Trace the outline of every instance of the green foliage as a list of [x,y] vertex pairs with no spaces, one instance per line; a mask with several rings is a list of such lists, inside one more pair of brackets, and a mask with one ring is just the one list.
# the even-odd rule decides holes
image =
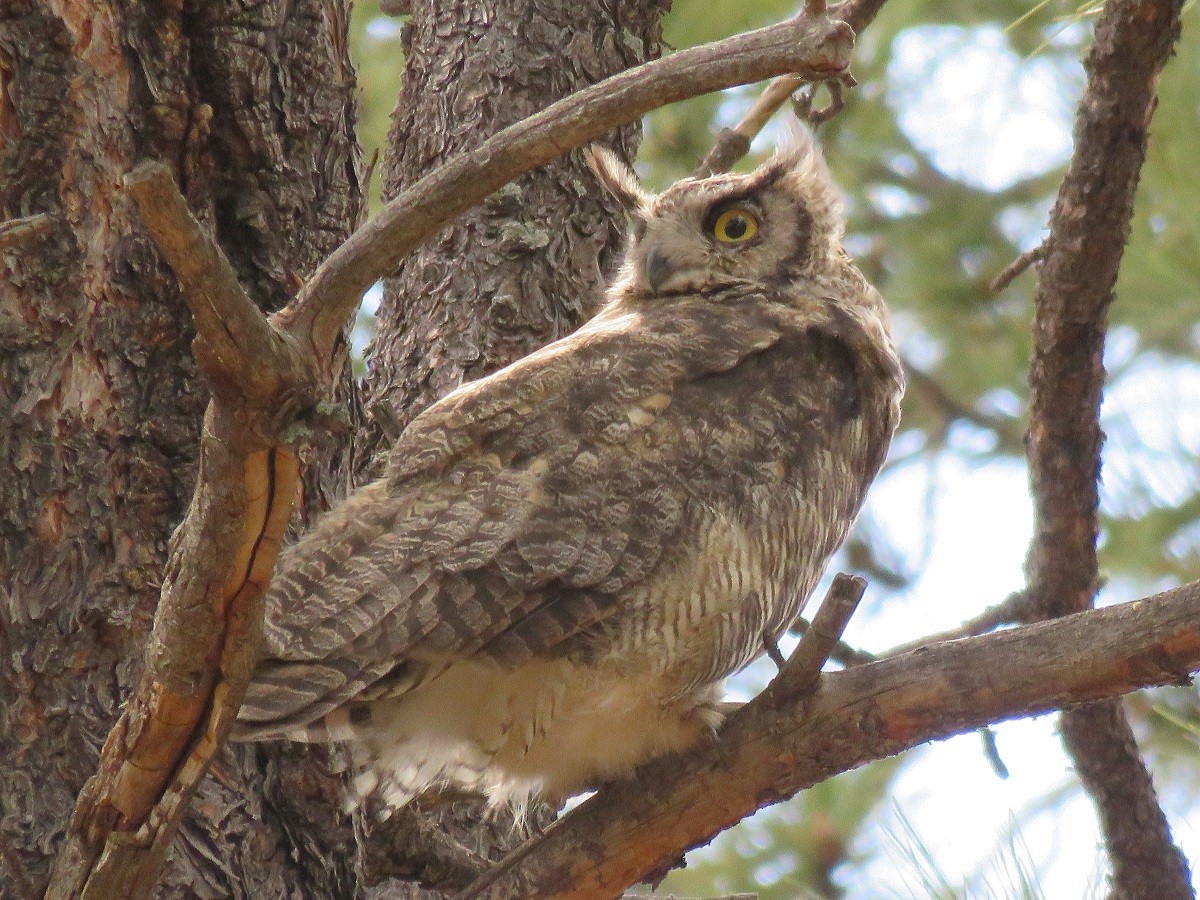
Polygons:
[[[359,123],[359,137],[364,149],[364,158],[369,164],[377,152],[381,158],[386,142],[390,118],[399,91],[404,64],[401,35],[404,20],[381,13],[378,0],[356,0],[352,7],[351,30],[351,55],[357,69],[360,94]],[[380,167],[377,162],[373,167],[370,188],[371,213],[377,211],[380,200]]]
[[762,900],[791,900],[798,897],[840,897],[839,876],[853,871],[863,859],[850,845],[880,804],[886,803],[890,787],[905,758],[896,757],[875,762],[818,784],[777,810],[768,811],[719,836],[707,850],[690,855],[687,867],[668,876],[658,892],[683,896],[706,896],[715,893],[756,892]]

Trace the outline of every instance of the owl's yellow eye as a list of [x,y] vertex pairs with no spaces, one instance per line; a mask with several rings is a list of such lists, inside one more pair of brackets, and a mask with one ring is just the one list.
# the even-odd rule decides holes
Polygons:
[[733,207],[721,213],[717,218],[712,227],[712,234],[719,242],[732,244],[743,243],[753,238],[757,233],[759,226],[757,217],[750,211],[742,207]]

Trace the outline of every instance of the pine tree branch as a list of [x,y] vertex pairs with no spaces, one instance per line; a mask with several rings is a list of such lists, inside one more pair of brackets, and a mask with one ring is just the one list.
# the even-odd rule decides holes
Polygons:
[[459,896],[457,900],[505,900],[512,897],[591,899],[613,897],[651,873],[661,873],[687,852],[763,806],[778,802],[833,775],[927,742],[971,731],[992,723],[1068,707],[1154,685],[1188,683],[1188,673],[1200,670],[1200,581],[1147,599],[916,650],[821,676],[814,694],[798,698],[767,690],[732,715],[712,744],[643,765],[632,778],[609,785],[507,858]]
[[[1075,153],[1054,207],[1035,298],[1034,349],[1030,372],[1031,402],[1028,451],[1036,511],[1036,532],[1029,556],[1029,595],[1037,615],[1051,618],[1091,606],[1098,586],[1097,545],[1101,434],[1099,415],[1104,378],[1103,351],[1108,309],[1128,235],[1139,174],[1145,157],[1148,124],[1155,106],[1158,77],[1172,51],[1180,31],[1181,0],[1112,0],[1103,6],[1087,63],[1088,83],[1077,113]],[[1114,895],[1124,898],[1193,898],[1187,862],[1175,845],[1121,705],[1110,702],[1064,713],[1062,727],[1066,747],[1097,807],[1113,870]]]
[[211,236],[205,232],[192,215],[167,166],[159,162],[142,162],[125,178],[126,192],[135,200],[143,224],[175,274],[198,331],[192,349],[210,384],[218,391],[228,386],[234,393],[252,399],[277,397],[281,390],[280,379],[292,370],[304,371],[299,355],[286,348],[284,337],[271,326],[241,286],[227,257]]
[[142,678],[104,744],[97,772],[83,788],[51,876],[47,898],[106,898],[150,896],[190,798],[234,720],[258,655],[261,629],[261,598],[271,576],[296,493],[299,472],[297,459],[285,446],[285,436],[301,412],[315,404],[321,390],[314,369],[286,336],[272,328],[239,284],[223,251],[193,218],[167,167],[147,162],[126,179],[146,229],[175,272],[196,324],[195,353],[213,393],[201,439],[201,466],[193,498],[184,521],[173,539]]
[[[752,142],[778,110],[810,81],[793,73],[774,78],[753,103],[750,109],[733,128],[724,128],[719,132],[713,147],[692,173],[698,177],[729,171],[737,161],[748,153]],[[849,24],[856,33],[872,21],[883,4],[882,0],[848,0],[835,8],[830,15],[834,18]],[[825,2],[805,4],[806,15],[813,16],[825,11]],[[821,111],[822,121],[842,108],[839,94],[829,110]],[[850,86],[854,83],[846,72],[838,76]],[[828,82],[841,88],[842,82],[835,79]]]

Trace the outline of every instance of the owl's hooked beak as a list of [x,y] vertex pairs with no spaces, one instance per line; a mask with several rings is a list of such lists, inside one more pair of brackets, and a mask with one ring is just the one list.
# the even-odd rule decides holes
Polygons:
[[645,273],[648,286],[653,293],[658,293],[663,286],[673,273],[673,269],[669,260],[665,255],[656,250],[650,250],[645,259]]

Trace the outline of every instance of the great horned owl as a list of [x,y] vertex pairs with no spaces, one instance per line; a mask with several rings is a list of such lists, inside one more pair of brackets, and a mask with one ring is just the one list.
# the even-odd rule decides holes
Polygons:
[[284,555],[267,597],[266,647],[238,720],[240,739],[345,740],[359,769],[352,791],[394,808],[434,787],[453,787],[519,805],[534,795],[557,800],[627,773],[647,758],[688,747],[717,724],[723,683],[792,624],[856,515],[897,425],[903,383],[883,301],[842,251],[838,194],[812,142],[782,150],[752,173],[684,179],[657,197],[645,191],[628,168],[605,150],[590,155],[597,176],[626,209],[631,225],[623,266],[600,313],[578,331],[488,377],[459,388],[412,421],[392,448],[385,476],[354,494]]

